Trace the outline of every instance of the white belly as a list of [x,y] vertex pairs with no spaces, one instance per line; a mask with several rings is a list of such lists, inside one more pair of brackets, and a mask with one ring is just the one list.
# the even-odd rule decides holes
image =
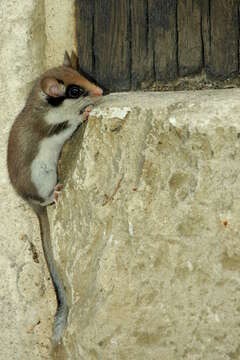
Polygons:
[[71,126],[65,130],[60,133],[44,139],[39,145],[39,149],[38,153],[32,163],[31,170],[31,179],[37,190],[40,197],[47,201],[51,198],[55,187],[57,183],[57,168],[59,155],[63,145],[65,142],[72,134],[76,128],[76,126]]

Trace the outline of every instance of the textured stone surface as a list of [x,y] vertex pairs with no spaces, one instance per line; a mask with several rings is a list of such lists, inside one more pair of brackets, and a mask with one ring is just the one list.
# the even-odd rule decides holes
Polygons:
[[[16,196],[9,184],[6,166],[6,148],[9,129],[15,117],[23,106],[33,80],[49,66],[53,66],[62,61],[64,50],[73,45],[69,41],[69,34],[74,28],[74,19],[70,17],[69,7],[72,7],[73,1],[63,2],[59,0],[55,1],[50,10],[48,6],[49,1],[27,0],[18,1],[14,0],[0,0],[0,121],[1,126],[0,141],[0,173],[0,246],[1,250],[0,259],[0,316],[1,322],[0,345],[0,360],[28,360],[49,359],[49,352],[52,322],[56,304],[55,297],[42,254],[37,221],[27,205]],[[60,1],[62,5],[61,12],[61,23],[52,25],[53,21],[60,9],[59,5]],[[54,40],[54,46],[58,47],[58,52],[50,53],[50,44]],[[65,23],[72,21],[72,29],[68,26],[65,32]],[[61,36],[56,37],[56,31],[60,32],[61,28]],[[66,15],[68,20],[64,19]]]
[[[59,268],[66,283],[71,310],[68,329],[64,341],[69,360],[90,359],[139,359],[235,360],[240,358],[239,337],[239,204],[239,90],[195,93],[120,95],[110,96],[86,125],[82,150],[80,146],[81,132],[77,133],[71,144],[67,145],[62,175],[66,186],[57,209],[50,209],[54,235],[54,248]],[[0,218],[0,287],[0,316],[1,320],[0,359],[23,360],[50,359],[49,350],[52,320],[55,309],[55,297],[42,254],[37,221],[26,205],[15,195],[9,185],[5,162],[8,131],[15,116],[21,110],[33,79],[48,67],[59,64],[65,49],[70,50],[75,43],[73,1],[2,0],[0,4],[0,120],[1,124],[0,145]]]
[[[9,359],[13,360],[26,359],[46,359],[48,355],[49,338],[51,334],[51,317],[54,313],[55,301],[51,286],[43,259],[40,253],[41,249],[37,221],[26,205],[16,196],[9,185],[6,166],[6,150],[8,134],[11,123],[24,104],[25,99],[34,78],[40,74],[44,69],[45,35],[44,26],[44,7],[42,1],[8,1],[2,0],[0,4],[0,56],[1,60],[0,67],[0,94],[1,98],[0,111],[1,134],[0,139],[1,156],[0,161],[1,176],[0,181],[0,245],[1,249],[0,262],[0,284],[1,288],[0,303],[1,332],[0,337],[0,359]],[[33,259],[34,251],[38,258]]]
[[53,1],[49,0],[45,0],[45,10],[46,24],[45,28],[46,36],[46,62],[47,68],[59,65],[62,61],[64,51],[66,50],[70,52],[77,48],[75,28],[75,5],[74,7],[75,0],[55,0]]
[[126,360],[177,360],[231,360],[240,358],[240,288],[239,284],[240,266],[240,180],[239,176],[240,154],[239,90],[219,90],[198,92],[117,94],[108,96],[88,121],[81,146],[81,133],[77,134],[63,157],[61,174],[65,180],[65,189],[56,210],[50,209],[52,221],[55,254],[65,282],[71,307],[69,325],[64,341],[69,360],[76,360]]

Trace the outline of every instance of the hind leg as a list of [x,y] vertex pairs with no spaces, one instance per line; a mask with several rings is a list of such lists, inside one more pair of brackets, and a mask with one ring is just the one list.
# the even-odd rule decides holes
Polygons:
[[63,186],[63,184],[58,183],[54,188],[54,189],[50,196],[47,196],[49,197],[39,204],[42,206],[45,206],[50,205],[54,203],[56,204],[61,190],[62,190]]

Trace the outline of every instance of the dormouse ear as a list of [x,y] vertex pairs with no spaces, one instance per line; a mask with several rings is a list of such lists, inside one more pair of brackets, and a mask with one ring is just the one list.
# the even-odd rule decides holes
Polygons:
[[55,78],[47,77],[41,80],[41,87],[44,93],[52,97],[57,97],[64,96],[65,94],[65,90],[64,85],[60,84]]
[[72,68],[75,70],[79,69],[78,68],[78,58],[77,54],[73,51],[72,50],[71,56],[71,60]]
[[67,67],[72,67],[72,65],[70,57],[67,51],[65,51],[63,65]]

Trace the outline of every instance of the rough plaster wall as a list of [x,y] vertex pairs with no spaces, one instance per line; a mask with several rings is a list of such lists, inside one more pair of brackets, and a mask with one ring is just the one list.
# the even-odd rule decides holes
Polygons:
[[65,181],[65,187],[56,210],[50,209],[52,221],[55,254],[68,290],[68,298],[71,306],[68,331],[64,340],[69,360],[227,360],[240,359],[240,244],[240,176],[240,131],[239,90],[143,94],[117,94],[108,96],[100,107],[94,111],[86,126],[82,147],[80,132],[66,148],[62,163],[62,175]]
[[[73,45],[73,41],[69,44],[70,21],[72,21],[72,33],[74,28],[74,19],[69,19],[70,13],[69,8],[73,9],[73,1],[54,1],[49,12],[49,1],[25,0],[20,1],[12,0],[0,0],[0,121],[1,125],[0,144],[0,169],[1,173],[0,182],[0,245],[1,249],[0,260],[0,315],[1,323],[0,346],[0,359],[19,360],[26,359],[48,359],[52,319],[55,309],[55,299],[48,273],[42,255],[37,221],[26,205],[16,196],[9,185],[6,166],[6,148],[9,129],[15,117],[23,106],[33,80],[48,67],[56,65],[62,58],[65,47]],[[62,24],[53,21],[60,10]],[[69,25],[65,34],[64,29],[66,22],[64,16],[68,16]],[[59,48],[55,56],[51,49],[51,42],[54,42],[54,48]],[[61,31],[61,42],[57,35]]]
[[76,42],[75,21],[75,11],[74,0],[53,0],[45,0],[46,27],[46,34],[47,38],[46,45],[46,63],[47,67],[58,66],[62,62],[63,54],[65,50],[69,51],[71,53],[72,50],[76,50],[77,46]]
[[[109,97],[104,106],[104,120],[99,112],[88,123],[84,137],[83,149],[80,154],[80,132],[68,148],[70,161],[63,163],[69,178],[57,209],[50,209],[56,245],[55,253],[68,290],[69,301],[72,305],[68,330],[64,342],[70,359],[140,359],[235,360],[240,358],[239,341],[239,177],[239,90],[203,94],[164,94],[148,97],[141,95],[136,98],[125,95]],[[1,308],[0,359],[49,359],[49,340],[55,305],[55,298],[42,255],[36,219],[21,200],[17,198],[9,186],[5,164],[7,135],[12,121],[23,105],[33,79],[48,67],[56,65],[62,60],[62,52],[75,44],[74,25],[68,18],[74,14],[73,1],[1,0],[0,5],[0,118],[2,131],[0,137],[1,156],[0,161],[1,177],[0,182],[0,260]]]

